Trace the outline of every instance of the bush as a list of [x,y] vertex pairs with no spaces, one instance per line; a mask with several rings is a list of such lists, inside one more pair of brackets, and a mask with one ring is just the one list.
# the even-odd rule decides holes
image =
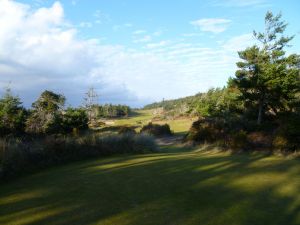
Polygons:
[[200,142],[200,143],[205,142],[211,143],[219,140],[223,140],[224,139],[224,135],[222,127],[221,122],[213,119],[205,118],[206,119],[202,118],[193,123],[187,136],[187,140],[189,141]]
[[71,132],[74,130],[84,130],[88,128],[88,118],[86,113],[85,110],[81,109],[68,108],[64,113],[62,119],[62,125],[64,132]]
[[240,131],[232,133],[230,136],[229,141],[229,147],[235,150],[236,149],[241,150],[245,150],[248,146],[249,145],[247,137],[247,133],[245,131],[241,130]]
[[272,149],[283,151],[296,151],[300,149],[300,115],[295,112],[290,112],[278,116],[278,119],[273,121],[266,121],[259,126],[255,125],[252,121],[248,121],[240,117],[217,118],[217,117],[201,118],[193,123],[186,138],[189,141],[201,143],[209,143],[220,144],[225,147],[229,147],[233,149],[249,149],[247,148],[271,150]]
[[135,127],[123,126],[119,128],[118,133],[119,134],[136,134],[136,132],[134,128]]
[[294,150],[300,149],[300,115],[295,113],[287,113],[289,114],[281,115],[281,116],[278,122],[280,124],[279,125],[275,132],[273,143],[273,147],[276,149],[291,151],[296,151]]
[[157,124],[152,124],[151,122],[146,125],[143,126],[140,132],[150,134],[156,136],[167,136],[172,135],[172,133],[168,124],[161,125]]
[[240,124],[233,122],[236,120],[227,121],[223,119],[217,118],[201,118],[194,122],[191,127],[187,136],[186,135],[186,140],[189,141],[201,143],[212,143],[224,146],[225,147],[229,147],[233,149],[246,149],[248,143],[247,136],[247,132],[240,128]]
[[35,169],[65,162],[115,154],[134,153],[142,153],[151,152],[156,150],[156,145],[152,137],[144,135],[134,135],[130,134],[101,136],[94,134],[89,134],[89,135],[77,137],[71,136],[50,136],[39,138],[28,138],[25,140],[12,138],[10,139],[0,139],[0,178],[10,178],[30,171]]
[[271,132],[257,131],[253,131],[255,132],[251,132],[247,135],[248,137],[248,141],[250,146],[254,148],[266,148],[270,149],[272,146],[272,134]]
[[285,137],[278,135],[274,137],[272,144],[274,149],[282,151],[286,150],[289,145],[289,144],[288,140]]

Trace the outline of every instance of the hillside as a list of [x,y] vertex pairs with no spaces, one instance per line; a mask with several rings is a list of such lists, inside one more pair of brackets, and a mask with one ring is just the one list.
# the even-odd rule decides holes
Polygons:
[[198,94],[191,96],[184,97],[176,99],[166,100],[161,101],[146,105],[143,109],[148,109],[165,108],[163,109],[169,111],[172,110],[178,110],[186,108],[186,111],[188,111],[191,105],[192,105],[197,101],[200,99],[203,94],[204,93],[198,93]]

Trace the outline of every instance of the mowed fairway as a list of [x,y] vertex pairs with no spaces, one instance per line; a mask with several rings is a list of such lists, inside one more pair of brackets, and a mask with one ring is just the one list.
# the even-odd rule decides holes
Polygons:
[[79,162],[45,170],[39,173],[20,178],[5,184],[1,184],[0,191],[0,224],[5,225],[53,224],[62,225],[79,224],[93,225],[97,224],[122,225],[141,225],[145,224],[162,225],[203,225],[207,224],[222,225],[279,225],[300,224],[300,164],[299,160],[286,159],[282,157],[251,154],[231,155],[227,153],[202,153],[193,151],[178,153],[160,153],[144,155],[111,157],[97,160]]

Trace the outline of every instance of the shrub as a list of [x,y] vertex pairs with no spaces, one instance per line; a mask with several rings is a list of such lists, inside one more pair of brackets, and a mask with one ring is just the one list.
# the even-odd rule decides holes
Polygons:
[[135,127],[123,126],[119,128],[118,133],[121,134],[136,134],[136,132],[134,128]]
[[272,135],[270,132],[258,131],[253,131],[255,132],[251,132],[246,136],[248,136],[248,140],[250,146],[254,148],[271,148],[272,146]]
[[205,118],[201,118],[193,123],[187,136],[187,140],[189,141],[200,142],[206,142],[211,143],[217,141],[221,139],[224,139],[223,129],[222,128],[221,121],[214,120],[214,119]]
[[274,149],[279,150],[281,151],[286,150],[287,146],[289,146],[289,142],[288,141],[285,137],[278,135],[274,137],[272,144]]
[[10,178],[35,169],[65,162],[115,154],[132,153],[144,153],[154,151],[156,150],[156,145],[152,137],[144,135],[134,135],[130,134],[118,135],[112,135],[102,136],[93,134],[78,137],[70,136],[53,136],[55,135],[40,138],[36,138],[24,140],[12,138],[10,139],[0,139],[0,178]]
[[200,118],[199,120],[195,121],[192,125],[186,138],[187,141],[191,141],[201,143],[212,143],[224,146],[225,147],[229,147],[233,149],[246,149],[248,143],[247,136],[247,132],[242,129],[240,124],[238,120],[231,120],[227,119],[227,120],[219,118]]
[[240,117],[241,118],[232,116],[223,118],[215,117],[201,118],[193,123],[186,137],[187,140],[202,143],[206,142],[209,143],[220,144],[233,149],[262,148],[269,150],[273,148],[282,151],[297,151],[300,147],[300,115],[295,112],[290,112],[278,116],[278,120],[267,120],[259,126],[255,126],[252,121],[248,121]]
[[280,124],[279,125],[275,132],[273,143],[273,147],[281,150],[294,151],[298,149],[300,149],[300,115],[295,113],[288,113],[286,114],[281,116],[278,122]]
[[244,150],[248,147],[248,143],[247,134],[245,131],[241,130],[240,131],[232,133],[230,136],[229,141],[229,147],[235,150],[236,149],[240,150]]
[[75,129],[78,130],[84,130],[88,128],[88,118],[86,113],[85,110],[81,109],[68,108],[64,113],[62,119],[62,126],[64,131],[67,132],[71,132]]
[[168,124],[161,125],[157,124],[153,124],[151,122],[146,125],[143,126],[140,132],[150,134],[156,136],[165,136],[172,135],[172,133]]

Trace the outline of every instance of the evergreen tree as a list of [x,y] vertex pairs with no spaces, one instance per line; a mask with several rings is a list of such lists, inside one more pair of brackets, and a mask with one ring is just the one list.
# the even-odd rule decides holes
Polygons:
[[24,130],[25,124],[25,120],[27,115],[26,111],[23,107],[19,97],[17,96],[13,96],[10,89],[8,88],[7,88],[5,93],[1,99],[0,100],[0,134],[3,135],[9,134],[22,133]]
[[238,87],[241,92],[246,105],[257,107],[257,124],[261,124],[264,115],[267,110],[272,110],[275,115],[280,111],[284,111],[289,110],[289,102],[295,98],[295,94],[300,90],[299,75],[299,68],[300,60],[299,55],[294,54],[286,56],[284,49],[292,39],[294,37],[287,37],[283,35],[287,25],[284,21],[281,21],[281,14],[274,16],[271,12],[267,12],[265,19],[265,32],[258,32],[254,31],[254,36],[260,43],[260,45],[255,45],[246,49],[246,50],[238,52],[239,56],[243,61],[237,63],[238,69],[236,72],[236,76],[233,80],[233,83]]
[[35,133],[55,133],[61,131],[62,110],[65,102],[65,98],[63,95],[57,94],[51,91],[44,91],[40,96],[37,101],[32,104],[33,110],[29,118],[26,122],[26,128],[28,132]]

